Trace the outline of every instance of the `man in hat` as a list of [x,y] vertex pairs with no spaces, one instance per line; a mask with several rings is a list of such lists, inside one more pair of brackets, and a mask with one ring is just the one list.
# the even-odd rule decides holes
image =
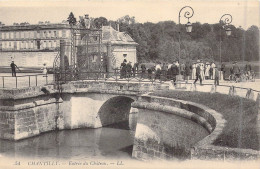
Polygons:
[[14,62],[13,60],[12,63],[10,65],[12,72],[12,77],[16,77],[16,67],[19,71],[20,70]]
[[128,62],[126,66],[127,78],[130,78],[132,73],[132,64],[131,63],[133,62],[129,61],[129,64]]
[[125,58],[121,64],[120,69],[121,67],[120,72],[120,79],[127,77],[126,76],[126,64],[127,60]]
[[217,64],[214,69],[215,69],[215,73],[214,82],[215,86],[218,85],[219,85],[220,72],[219,72]]
[[[201,72],[200,66],[201,67],[199,63],[197,63],[196,72],[196,78],[194,82],[195,85],[198,79],[200,79],[200,85],[202,85],[202,81]],[[201,62],[199,60],[196,62]]]
[[171,69],[171,75],[173,82],[174,86],[176,86],[176,79],[177,81],[176,77],[179,73],[179,70],[177,64],[176,66],[176,62],[172,64]]

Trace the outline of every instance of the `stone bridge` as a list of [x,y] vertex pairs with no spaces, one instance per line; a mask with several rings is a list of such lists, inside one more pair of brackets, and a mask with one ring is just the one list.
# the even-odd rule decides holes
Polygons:
[[138,116],[132,156],[141,160],[162,159],[185,158],[195,158],[200,156],[198,149],[191,148],[197,145],[210,145],[221,132],[224,126],[225,121],[219,113],[204,106],[186,101],[155,97],[146,94],[158,90],[168,90],[169,86],[165,84],[139,83],[123,83],[107,82],[85,81],[78,81],[65,84],[58,88],[52,85],[46,86],[42,86],[19,89],[6,89],[0,90],[0,139],[17,140],[39,135],[41,133],[54,130],[72,129],[81,128],[96,128],[124,121],[128,121],[129,113],[134,112],[138,112]]
[[41,133],[57,129],[59,130],[66,129],[73,129],[86,127],[91,128],[97,128],[123,121],[127,121],[131,107],[131,103],[137,100],[138,96],[148,92],[165,89],[164,90],[170,89],[168,85],[145,83],[124,83],[106,82],[84,81],[79,81],[77,82],[71,82],[67,84],[63,84],[58,91],[57,86],[42,86],[17,89],[4,89],[0,90],[0,138],[4,139],[17,140],[38,135]]

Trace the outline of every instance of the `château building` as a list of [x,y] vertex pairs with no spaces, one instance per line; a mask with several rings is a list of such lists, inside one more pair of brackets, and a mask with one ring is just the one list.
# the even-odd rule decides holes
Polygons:
[[37,25],[22,25],[4,26],[0,27],[0,67],[5,67],[10,65],[11,60],[13,60],[21,67],[42,67],[43,63],[46,63],[51,68],[54,59],[58,52],[60,44],[60,39],[68,39],[70,36],[70,26],[67,24],[39,24]]
[[[20,67],[29,68],[41,68],[45,62],[48,67],[52,67],[54,60],[58,53],[60,49],[60,41],[63,40],[70,42],[71,40],[71,26],[67,23],[49,24],[51,23],[42,23],[35,25],[20,25],[4,26],[0,26],[0,67],[4,67],[9,68],[12,60]],[[110,49],[110,53],[106,55],[107,59],[106,60],[109,66],[109,71],[115,68],[119,68],[121,63],[125,59],[133,64],[137,61],[136,56],[136,49],[137,43],[127,34],[114,29],[110,26],[103,26],[102,28],[101,47],[102,53],[107,53]],[[94,64],[100,62],[101,58],[96,56],[82,56],[85,57],[89,57],[89,64]]]

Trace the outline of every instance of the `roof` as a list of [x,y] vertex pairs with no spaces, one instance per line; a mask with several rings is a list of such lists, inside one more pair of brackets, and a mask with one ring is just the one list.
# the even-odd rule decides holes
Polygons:
[[70,25],[65,23],[60,23],[52,24],[54,23],[50,23],[48,24],[43,24],[27,25],[18,25],[2,26],[0,27],[0,31],[9,31],[26,30],[35,30],[40,29],[38,30],[45,29],[70,29]]
[[128,44],[129,45],[138,45],[127,33],[123,32],[121,32],[117,31],[110,26],[103,26],[102,29],[102,41],[103,43],[107,42],[111,42],[113,44],[117,44],[121,45],[120,44],[124,45]]

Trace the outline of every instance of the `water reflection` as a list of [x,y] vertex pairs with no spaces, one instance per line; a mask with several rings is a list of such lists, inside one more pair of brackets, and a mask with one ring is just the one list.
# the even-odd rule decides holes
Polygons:
[[2,156],[11,157],[37,159],[39,158],[50,159],[56,158],[61,159],[91,159],[95,158],[102,159],[131,159],[132,148],[134,139],[134,132],[136,125],[137,114],[130,114],[129,118],[129,122],[124,122],[113,125],[107,126],[103,128],[93,129],[79,129],[73,130],[53,131],[46,133],[40,135],[35,137],[17,141],[0,140],[0,153]]

